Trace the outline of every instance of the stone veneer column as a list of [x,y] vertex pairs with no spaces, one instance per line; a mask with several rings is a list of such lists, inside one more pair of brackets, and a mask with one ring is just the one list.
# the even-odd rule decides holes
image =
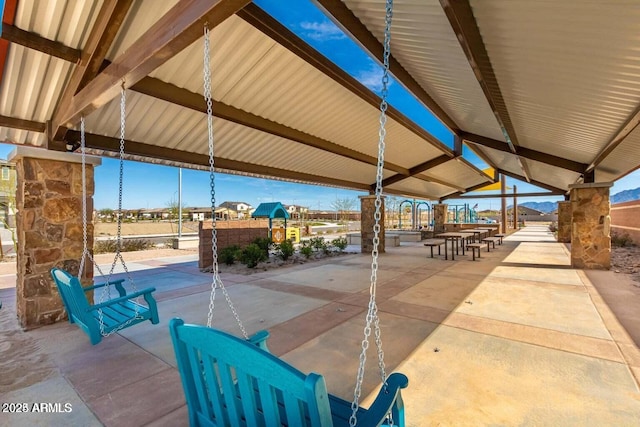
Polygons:
[[[375,220],[375,204],[376,196],[369,195],[371,196],[359,196],[361,203],[361,253],[371,253],[373,249],[374,228]],[[385,253],[385,206],[384,201],[385,197],[382,197],[382,203],[380,212],[381,216],[379,223],[380,227],[378,253]]]
[[434,213],[434,233],[441,233],[445,232],[445,228],[444,224],[448,221],[447,220],[448,205],[440,203],[433,205]]
[[558,213],[557,236],[557,241],[564,243],[571,243],[571,224],[572,220],[571,201],[559,201],[558,204]]
[[582,269],[609,269],[611,264],[610,213],[610,206],[609,193],[612,183],[590,183],[570,185],[571,193],[570,199],[572,215],[571,236],[571,259],[572,267]]
[[[18,319],[25,330],[62,320],[66,317],[63,304],[49,272],[52,267],[60,267],[74,275],[78,274],[83,247],[82,206],[82,172],[80,155],[50,151],[28,147],[19,147],[10,154],[10,160],[16,164],[17,178],[16,204],[17,210],[16,220],[18,245],[17,252],[17,264],[16,303]],[[93,249],[93,215],[94,167],[102,163],[98,157],[87,157],[87,196],[88,246]],[[93,275],[93,265],[86,259],[84,276],[90,283]]]

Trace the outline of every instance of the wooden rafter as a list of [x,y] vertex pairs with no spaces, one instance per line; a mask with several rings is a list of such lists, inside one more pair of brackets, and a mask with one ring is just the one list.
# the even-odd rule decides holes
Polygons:
[[[548,190],[552,192],[557,192],[561,194],[566,194],[567,190],[547,184],[539,181],[531,180],[530,183],[537,186]],[[525,178],[522,176],[502,169],[498,169],[498,172],[510,177],[518,180],[525,181]]]
[[[447,17],[452,28],[456,35],[483,92],[505,137],[512,153],[516,154],[516,147],[519,146],[517,136],[502,94],[486,48],[468,0],[440,0],[441,5]],[[525,161],[521,159],[520,164],[526,181],[530,181],[531,174]]]
[[[315,0],[322,7],[329,16],[333,17],[335,22],[344,29],[346,33],[351,34],[356,41],[375,58],[380,61],[383,55],[384,47],[368,29],[353,13],[343,2],[332,0]],[[389,62],[391,74],[400,82],[428,109],[453,133],[458,133],[459,127],[455,122],[436,102],[427,92],[400,63],[396,60],[394,56],[390,55]]]
[[[401,181],[414,176],[435,167],[448,161],[452,159],[450,155],[443,154],[443,155],[422,163],[413,167],[409,170],[408,174],[397,174],[383,180],[382,183],[383,187],[385,187]],[[371,189],[375,189],[375,184],[371,184]]]
[[[362,153],[272,121],[223,103],[214,100],[213,107],[213,113],[217,117],[258,130],[278,136],[334,154],[371,165],[377,165],[377,158]],[[137,92],[203,113],[207,112],[202,95],[150,77],[146,77],[135,85],[130,88]],[[398,173],[408,173],[408,170],[392,163],[386,162],[385,168]]]
[[640,105],[626,122],[603,149],[598,154],[588,166],[585,172],[589,173],[594,170],[597,166],[605,160],[607,156],[617,148],[626,138],[640,123]]
[[66,86],[53,115],[51,133],[48,139],[58,141],[62,139],[67,129],[61,125],[60,116],[68,110],[74,96],[92,79],[96,76],[132,4],[132,0],[105,0],[86,42],[79,62],[74,69],[70,79]]
[[[231,170],[255,175],[272,177],[304,182],[322,184],[367,191],[369,190],[369,186],[365,184],[293,171],[275,168],[268,166],[249,163],[224,158],[216,157],[215,161],[216,169]],[[134,141],[128,140],[125,142],[127,154],[137,156],[160,159],[179,163],[205,166],[209,166],[209,156],[181,150],[155,146]],[[118,152],[120,139],[88,133],[84,133],[87,148],[114,152]],[[67,137],[71,140],[79,141],[80,137],[80,132],[73,130],[68,130]]]
[[[264,11],[254,4],[250,4],[236,14],[241,18],[314,67],[374,107],[379,108],[380,98],[366,87],[318,52]],[[388,106],[386,115],[443,152],[453,156],[452,150],[428,132],[392,106]]]
[[35,121],[27,120],[4,116],[0,115],[0,127],[6,127],[42,133],[45,132],[45,123]]
[[546,153],[541,152],[520,146],[516,148],[516,153],[512,153],[505,143],[500,141],[469,133],[463,132],[460,136],[466,141],[481,146],[504,152],[515,154],[521,157],[528,159],[580,173],[584,173],[588,165]]
[[59,127],[72,127],[83,115],[87,115],[109,102],[119,94],[122,86],[131,87],[192,43],[202,36],[205,23],[212,29],[250,2],[249,0],[181,0],[153,25],[110,65],[97,76],[83,89],[73,97],[67,109],[59,115],[52,125],[52,129]]
[[[513,194],[483,194],[481,195],[466,195],[462,196],[458,195],[450,195],[444,198],[446,199],[468,199],[491,198],[510,198],[514,196]],[[517,197],[540,197],[559,196],[564,195],[564,192],[554,191],[548,192],[541,192],[521,193],[517,193]]]

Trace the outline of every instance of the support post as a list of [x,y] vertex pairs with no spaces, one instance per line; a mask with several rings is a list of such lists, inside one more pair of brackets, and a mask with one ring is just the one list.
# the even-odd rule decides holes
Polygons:
[[[371,195],[367,196],[359,196],[361,204],[361,253],[371,253],[373,249],[374,228],[375,220],[375,204],[376,196]],[[385,251],[385,197],[382,197],[381,213],[381,217],[379,223],[380,227],[378,253],[384,253]]]
[[559,201],[558,204],[558,216],[557,237],[557,241],[563,243],[571,243],[572,218],[571,201]]
[[609,194],[612,183],[588,183],[584,184],[577,184],[569,186],[571,193],[570,199],[572,219],[571,230],[571,262],[573,268],[584,269],[609,269],[611,265],[610,210],[610,203]]
[[[23,329],[30,329],[63,320],[66,316],[61,298],[49,272],[52,267],[58,267],[78,276],[83,247],[82,196],[82,178],[81,157],[77,154],[54,152],[30,147],[18,146],[9,156],[9,160],[15,162],[17,174],[17,191],[16,195],[18,248],[17,260],[16,307],[19,321]],[[88,248],[92,252],[93,246],[93,216],[94,168],[102,163],[97,157],[87,157],[86,180]],[[85,260],[84,285],[90,284],[93,277],[93,263]]]
[[446,231],[445,228],[445,224],[447,221],[448,204],[437,203],[439,204],[433,205],[434,217],[434,234],[442,233]]
[[518,186],[514,185],[513,190],[513,226],[514,230],[518,230],[518,214],[517,193],[517,187]]
[[508,225],[507,210],[506,187],[506,176],[503,174],[501,174],[501,196],[502,194],[501,201],[501,210],[502,234],[508,234]]

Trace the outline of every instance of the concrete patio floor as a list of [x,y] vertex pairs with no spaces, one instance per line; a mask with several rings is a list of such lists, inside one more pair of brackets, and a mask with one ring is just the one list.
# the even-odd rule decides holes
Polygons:
[[[619,285],[626,278],[608,271],[585,271],[571,269],[566,245],[556,243],[546,227],[529,226],[505,239],[505,243],[473,262],[470,254],[446,262],[443,257],[429,258],[429,250],[420,243],[406,243],[387,250],[380,262],[378,297],[387,370],[406,373],[410,386],[403,392],[408,426],[636,426],[640,425],[640,352],[637,345],[640,338],[640,288]],[[155,285],[161,324],[140,323],[93,346],[77,327],[64,322],[23,333],[15,320],[15,274],[0,275],[0,296],[5,304],[0,313],[0,403],[28,402],[71,403],[71,413],[1,413],[0,426],[143,426],[186,426],[187,412],[167,327],[170,318],[178,316],[190,323],[207,323],[210,275],[199,272],[195,255],[126,262],[139,289]],[[304,371],[324,374],[330,392],[351,401],[368,298],[370,254],[351,254],[297,266],[244,275],[221,275],[249,333],[268,328],[270,351]],[[238,330],[222,298],[216,304],[215,326],[237,334]],[[379,385],[375,354],[370,350],[363,394],[375,393]]]

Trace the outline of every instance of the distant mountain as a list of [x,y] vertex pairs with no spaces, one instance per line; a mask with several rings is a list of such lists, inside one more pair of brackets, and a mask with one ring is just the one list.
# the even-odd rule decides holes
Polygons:
[[[548,213],[555,211],[557,208],[557,202],[550,202],[526,202],[517,204],[520,206],[524,206],[528,208],[537,210],[541,212]],[[511,208],[512,206],[507,207]]]
[[634,189],[622,191],[611,196],[610,200],[612,204],[626,202],[636,200],[640,200],[640,187]]
[[[640,187],[633,189],[629,190],[625,190],[621,192],[614,194],[610,197],[611,204],[621,203],[636,200],[640,200]],[[519,206],[523,206],[540,211],[546,213],[554,212],[557,208],[557,202],[547,202],[529,202],[519,203]],[[512,208],[511,204],[508,209]]]

